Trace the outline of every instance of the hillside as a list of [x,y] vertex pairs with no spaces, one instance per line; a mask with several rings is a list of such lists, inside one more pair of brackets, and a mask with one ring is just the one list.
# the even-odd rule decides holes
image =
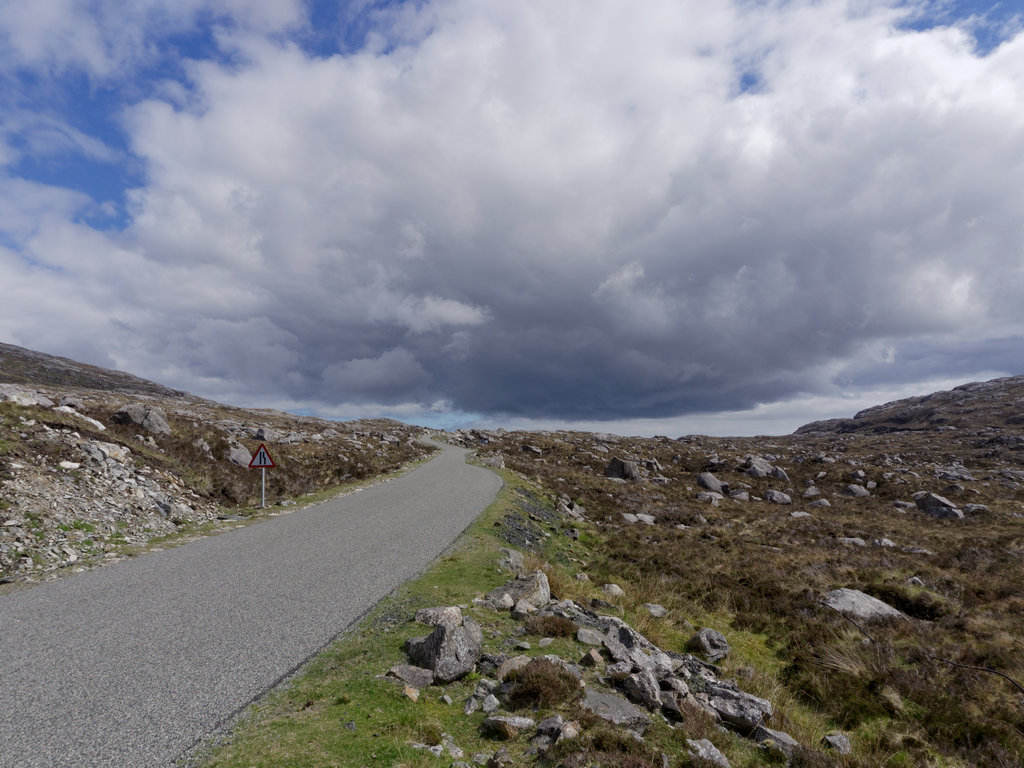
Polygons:
[[9,345],[0,345],[0,582],[33,579],[120,558],[165,537],[224,525],[223,518],[250,517],[259,501],[259,473],[247,467],[257,445],[265,442],[277,466],[267,473],[267,504],[292,505],[307,495],[378,477],[430,451],[416,440],[423,430],[389,420],[369,420],[341,423],[265,410],[248,410],[215,403],[124,373],[90,366]]

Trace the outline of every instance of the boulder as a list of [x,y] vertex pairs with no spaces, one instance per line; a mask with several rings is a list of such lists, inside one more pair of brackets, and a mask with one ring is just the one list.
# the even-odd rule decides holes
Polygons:
[[724,754],[718,750],[710,740],[706,739],[695,740],[687,738],[686,742],[690,756],[697,759],[705,761],[721,768],[731,768],[730,764]]
[[847,484],[842,491],[842,495],[855,498],[867,497],[871,495],[869,490],[860,485],[854,484]]
[[623,460],[617,457],[613,457],[606,466],[604,473],[605,477],[629,480],[634,480],[639,478],[639,469],[636,462]]
[[461,678],[473,670],[481,654],[483,635],[479,625],[470,617],[463,617],[461,625],[438,624],[430,635],[418,638],[412,638],[406,641],[406,649],[411,661],[418,666],[432,670],[435,682],[448,683]]
[[616,725],[641,734],[645,731],[651,721],[648,716],[624,698],[615,694],[599,692],[589,688],[580,705],[599,717]]
[[852,618],[866,621],[891,618],[907,618],[904,614],[882,601],[858,590],[844,588],[835,590],[824,595],[822,601],[824,605]]
[[723,685],[709,686],[708,695],[708,703],[717,712],[724,722],[744,734],[749,734],[759,725],[768,720],[772,714],[772,705],[768,701],[736,689]]
[[529,573],[519,576],[515,580],[497,588],[487,595],[487,599],[495,603],[503,600],[505,595],[510,599],[513,606],[522,599],[538,608],[547,606],[550,600],[550,587],[546,576],[542,570],[536,570]]
[[422,689],[427,687],[433,683],[434,674],[432,670],[411,665],[393,665],[387,672],[387,676],[403,682],[416,689]]
[[623,681],[623,687],[630,700],[652,711],[658,711],[662,705],[659,684],[650,670],[643,670],[629,675]]
[[710,472],[703,472],[698,475],[697,482],[698,486],[712,492],[724,495],[728,495],[729,491],[729,485],[720,481],[715,475]]
[[501,739],[506,740],[514,738],[522,731],[535,728],[536,723],[533,719],[524,717],[504,716],[492,716],[484,719],[481,728],[484,734]]
[[710,628],[702,628],[689,639],[687,647],[691,650],[699,651],[712,663],[724,658],[729,653],[731,649],[725,637],[719,632]]
[[843,755],[852,753],[852,746],[849,739],[845,734],[838,732],[834,732],[825,735],[822,739],[823,746],[836,752]]
[[914,495],[914,499],[918,508],[926,514],[932,517],[943,519],[962,519],[964,516],[963,512],[957,508],[955,504],[944,497],[934,493],[928,492],[922,492]]
[[772,503],[787,505],[792,503],[791,497],[787,494],[770,488],[769,490],[765,492],[765,499]]
[[227,457],[230,462],[243,467],[248,467],[252,458],[249,452],[245,447],[238,443],[231,443]]
[[133,403],[120,407],[111,417],[114,422],[120,424],[128,424],[138,426],[147,431],[157,434],[171,434],[171,428],[163,411],[158,407],[137,403]]
[[763,725],[758,725],[750,735],[751,739],[760,744],[776,749],[788,758],[792,757],[800,747],[799,743],[791,736],[785,732],[775,730],[768,728]]

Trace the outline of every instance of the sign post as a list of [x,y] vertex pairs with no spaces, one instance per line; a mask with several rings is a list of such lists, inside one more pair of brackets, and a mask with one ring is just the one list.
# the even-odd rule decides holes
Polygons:
[[265,508],[265,474],[266,468],[274,468],[275,464],[268,451],[265,444],[261,443],[254,454],[249,464],[250,468],[261,468],[261,508]]

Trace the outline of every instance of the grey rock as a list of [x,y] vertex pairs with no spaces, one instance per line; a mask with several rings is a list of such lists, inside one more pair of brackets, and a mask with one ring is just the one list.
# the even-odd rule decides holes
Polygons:
[[637,514],[636,517],[638,521],[647,525],[654,525],[656,521],[655,517],[651,515],[647,514]]
[[697,482],[698,486],[706,490],[723,495],[728,495],[729,491],[729,487],[728,483],[724,483],[718,479],[715,475],[710,472],[703,472],[698,475]]
[[854,484],[849,484],[844,487],[841,495],[857,498],[868,497],[871,495],[869,490],[860,485]]
[[394,665],[387,671],[387,676],[391,677],[406,683],[412,687],[418,689],[423,689],[433,684],[434,674],[432,670],[416,666],[415,665]]
[[724,754],[719,751],[710,740],[706,739],[695,740],[687,739],[686,742],[690,756],[699,759],[707,761],[720,768],[731,768],[730,764]]
[[636,462],[624,460],[614,456],[607,465],[604,471],[604,476],[614,478],[629,480],[634,480],[639,478],[639,469]]
[[719,632],[710,628],[702,628],[690,638],[687,645],[689,649],[701,652],[711,662],[717,661],[727,656],[731,649],[725,637]]
[[480,627],[471,617],[464,617],[461,627],[442,624],[437,625],[432,633],[425,637],[408,639],[406,643],[406,650],[413,664],[433,670],[435,682],[448,683],[461,678],[472,671],[480,657],[483,637]]
[[717,506],[720,501],[724,500],[724,496],[722,494],[710,491],[702,491],[697,493],[695,498],[702,503],[708,503]]
[[111,418],[115,423],[136,425],[150,432],[158,434],[171,434],[171,428],[163,411],[159,407],[136,403],[123,406],[115,411]]
[[452,626],[461,626],[463,619],[461,609],[457,606],[445,606],[420,609],[415,613],[415,621],[431,626],[445,625]]
[[867,547],[866,541],[863,538],[855,537],[837,537],[836,542],[848,546]]
[[822,739],[822,744],[827,748],[835,751],[840,754],[850,754],[852,751],[852,746],[849,739],[845,734],[838,732],[834,732],[825,735]]
[[880,600],[858,590],[845,588],[835,590],[824,595],[822,603],[832,609],[856,619],[867,621],[876,619],[897,618],[907,618],[904,614]]
[[252,457],[247,449],[239,443],[231,443],[227,458],[232,463],[244,467],[248,467]]
[[545,606],[550,602],[550,587],[546,576],[542,570],[536,570],[524,575],[518,576],[515,580],[497,588],[487,595],[487,599],[495,603],[505,595],[511,598],[512,605],[521,600],[525,600],[538,608]]
[[604,634],[595,629],[587,627],[582,627],[577,630],[576,639],[580,642],[588,645],[601,646],[604,640]]
[[787,505],[793,503],[791,498],[788,494],[772,489],[765,492],[765,499],[772,503]]
[[654,618],[664,618],[667,614],[667,610],[663,605],[649,603],[645,603],[642,607]]
[[623,687],[630,700],[652,711],[660,710],[662,703],[658,682],[651,671],[643,670],[629,675],[623,681]]
[[926,514],[932,517],[943,519],[962,519],[964,516],[963,512],[957,508],[955,504],[944,497],[934,493],[928,492],[914,494],[914,499],[918,508]]
[[500,550],[501,558],[499,562],[499,567],[518,575],[524,573],[524,555],[520,551],[508,548],[503,548]]
[[611,583],[603,585],[602,590],[605,594],[614,598],[623,597],[626,593],[617,584]]
[[790,482],[790,478],[783,468],[775,466],[769,471],[769,476],[787,483]]
[[581,703],[582,707],[609,722],[632,731],[642,734],[651,722],[649,717],[623,697],[609,693],[601,693],[592,689],[588,689]]
[[810,518],[814,516],[809,513],[804,511],[795,511],[790,514],[790,518],[795,518],[799,519],[804,518]]
[[807,505],[812,508],[826,508],[831,507],[831,503],[826,499],[819,499]]
[[787,757],[792,757],[800,747],[799,743],[791,736],[786,732],[774,730],[759,724],[750,735],[750,738],[760,744],[770,745],[781,752]]
[[708,703],[717,712],[724,722],[744,734],[750,733],[756,727],[770,718],[772,714],[772,704],[766,700],[738,690],[722,685],[708,687]]
[[987,505],[981,504],[968,504],[963,507],[963,511],[965,515],[973,515],[985,513],[990,513],[990,509]]

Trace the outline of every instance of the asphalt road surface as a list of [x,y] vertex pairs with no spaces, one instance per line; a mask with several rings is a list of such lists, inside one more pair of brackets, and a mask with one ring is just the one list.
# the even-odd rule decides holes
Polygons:
[[502,485],[496,473],[464,464],[465,451],[447,447],[440,455],[405,476],[291,514],[0,597],[0,768],[118,767],[167,766],[191,750],[325,646],[388,593],[419,573],[481,513]]

